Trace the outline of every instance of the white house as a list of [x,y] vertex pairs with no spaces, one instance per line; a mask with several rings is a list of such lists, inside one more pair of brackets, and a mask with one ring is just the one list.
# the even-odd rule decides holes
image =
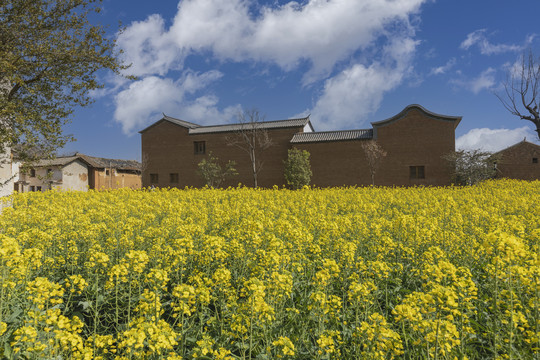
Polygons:
[[15,175],[12,163],[11,149],[7,146],[4,150],[4,153],[0,153],[0,197],[11,195],[13,191],[14,187],[14,179]]
[[43,191],[53,189],[87,191],[89,186],[88,176],[89,170],[89,163],[79,156],[69,156],[65,157],[60,157],[50,160],[40,160],[24,173],[20,173],[14,185],[15,189],[20,192],[39,191]]

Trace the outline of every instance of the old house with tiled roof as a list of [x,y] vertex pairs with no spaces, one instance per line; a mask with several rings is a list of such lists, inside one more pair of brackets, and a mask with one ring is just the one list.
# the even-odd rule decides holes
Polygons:
[[14,186],[18,192],[42,191],[54,189],[85,191],[89,189],[115,189],[124,187],[141,188],[141,165],[138,161],[111,159],[94,157],[79,153],[68,156],[59,156],[53,159],[40,160],[24,171],[20,172]]
[[[419,185],[446,185],[450,183],[451,171],[442,157],[455,150],[455,129],[462,117],[441,115],[429,111],[418,105],[410,105],[398,114],[388,119],[373,123],[370,129],[316,132],[309,118],[262,122],[257,125],[266,130],[273,144],[262,153],[263,167],[259,175],[259,186],[266,187],[285,184],[283,161],[287,158],[288,149],[294,148],[305,149],[311,153],[312,184],[318,186],[367,185],[371,184],[370,172],[362,146],[363,142],[374,140],[388,153],[382,161],[375,178],[376,185],[400,186]],[[251,163],[246,153],[228,143],[227,137],[245,125],[235,124],[203,126],[167,116],[141,131],[142,145],[142,155],[147,164],[142,174],[143,187],[151,186],[168,187],[203,186],[204,182],[197,172],[197,165],[210,151],[222,161],[234,160],[237,164],[238,177],[229,180],[225,185],[252,184]]]
[[496,153],[495,155],[498,159],[496,166],[497,168],[497,177],[501,178],[505,178],[525,180],[533,180],[540,179],[540,146],[530,142],[525,139],[523,141],[508,147]]

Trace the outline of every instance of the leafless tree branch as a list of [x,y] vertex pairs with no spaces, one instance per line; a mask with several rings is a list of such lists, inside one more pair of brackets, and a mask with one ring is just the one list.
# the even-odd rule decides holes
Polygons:
[[513,67],[508,70],[507,77],[504,86],[504,94],[495,94],[507,111],[523,120],[531,121],[535,125],[539,140],[540,138],[540,96],[539,92],[540,82],[540,58],[536,58],[530,50],[528,55],[523,54],[518,68]]
[[238,148],[247,153],[250,159],[254,183],[254,187],[258,187],[258,176],[263,166],[263,163],[260,157],[262,152],[272,145],[272,141],[269,136],[267,131],[263,125],[264,117],[255,109],[239,112],[237,116],[239,124],[239,128],[226,138],[227,144]]

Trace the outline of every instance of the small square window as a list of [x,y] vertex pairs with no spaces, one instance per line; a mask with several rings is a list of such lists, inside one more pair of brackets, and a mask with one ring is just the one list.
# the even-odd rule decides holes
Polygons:
[[33,192],[35,191],[35,186],[30,186],[30,191]]
[[205,154],[205,141],[195,141],[194,144],[194,154],[196,155],[200,155]]
[[179,181],[179,177],[178,173],[170,173],[170,183],[178,183]]
[[36,191],[40,191],[41,192],[42,191],[42,187],[41,186],[37,186]]
[[36,170],[34,169],[30,169],[30,177],[36,177]]
[[109,176],[110,174],[110,173],[109,169],[106,169],[105,172],[106,176]]
[[410,166],[410,179],[424,179],[425,177],[425,170],[424,166]]
[[532,158],[532,163],[537,164],[538,162],[538,158]]
[[159,179],[158,174],[150,174],[150,183],[153,184],[157,184]]

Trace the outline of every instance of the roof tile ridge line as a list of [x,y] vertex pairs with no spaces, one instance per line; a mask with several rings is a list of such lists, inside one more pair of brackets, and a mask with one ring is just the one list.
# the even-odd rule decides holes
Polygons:
[[[309,116],[301,118],[296,118],[279,120],[259,121],[254,122],[254,123],[258,124],[262,124],[275,123],[292,121],[299,120],[309,120]],[[225,124],[205,125],[199,125],[198,128],[202,128],[203,129],[205,128],[216,127],[233,126],[238,125],[248,125],[252,123],[252,122],[245,122],[243,123],[229,123]]]
[[524,144],[528,144],[533,145],[537,147],[540,147],[540,145],[526,140],[522,140],[520,141],[502,149],[498,151],[493,153],[494,155],[507,150],[518,146],[519,145]]
[[182,119],[176,118],[165,114],[165,113],[161,113],[163,114],[163,118],[167,120],[172,120],[184,122],[188,124],[189,124],[193,125],[197,127],[201,127],[201,125],[191,122]]
[[343,132],[362,131],[373,131],[373,129],[371,128],[369,129],[358,129],[340,130],[336,130],[322,131],[304,132],[299,132],[294,134],[294,135],[301,134],[321,134],[336,133]]
[[94,159],[107,160],[114,161],[131,162],[138,162],[137,160],[127,159],[108,158],[101,157],[98,157],[87,155],[83,155],[85,156]]

